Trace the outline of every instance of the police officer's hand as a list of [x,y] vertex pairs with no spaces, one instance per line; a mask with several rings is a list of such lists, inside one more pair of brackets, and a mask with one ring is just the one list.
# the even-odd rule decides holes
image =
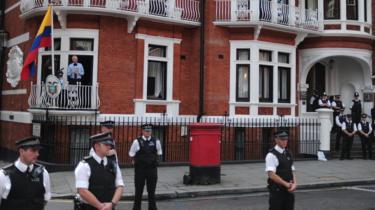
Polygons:
[[290,192],[294,192],[296,190],[297,186],[297,184],[292,182],[290,184],[290,188],[287,190]]
[[113,149],[112,149],[108,151],[107,156],[111,156],[116,155],[116,151]]
[[104,207],[101,209],[99,210],[112,210],[113,208],[112,203],[104,203]]

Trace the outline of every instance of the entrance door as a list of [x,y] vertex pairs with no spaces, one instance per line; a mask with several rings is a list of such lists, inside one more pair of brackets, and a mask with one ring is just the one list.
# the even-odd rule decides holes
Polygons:
[[320,63],[316,63],[311,69],[307,77],[307,81],[306,82],[309,86],[307,93],[307,111],[309,112],[313,111],[313,109],[310,103],[310,99],[312,96],[314,92],[314,90],[318,92],[317,93],[318,95],[322,95],[326,90],[325,86],[326,82],[325,71],[325,66]]

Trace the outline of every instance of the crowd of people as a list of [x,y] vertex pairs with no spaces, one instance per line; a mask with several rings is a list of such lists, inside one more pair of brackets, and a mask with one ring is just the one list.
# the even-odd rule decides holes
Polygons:
[[[355,135],[358,135],[360,137],[362,149],[362,159],[373,159],[372,152],[372,144],[374,137],[374,133],[372,128],[375,126],[374,122],[375,120],[375,110],[373,107],[371,110],[371,116],[367,115],[366,113],[362,113],[362,103],[359,97],[359,93],[357,92],[354,93],[354,97],[349,107],[350,111],[350,114],[344,114],[345,108],[346,108],[344,104],[341,100],[339,95],[329,97],[324,92],[320,98],[315,90],[313,95],[310,99],[310,106],[314,110],[321,108],[328,108],[333,110],[334,125],[331,132],[336,134],[335,150],[339,152],[341,147],[340,160],[347,159],[352,160],[351,153],[353,142]],[[369,122],[367,118],[373,119]]]

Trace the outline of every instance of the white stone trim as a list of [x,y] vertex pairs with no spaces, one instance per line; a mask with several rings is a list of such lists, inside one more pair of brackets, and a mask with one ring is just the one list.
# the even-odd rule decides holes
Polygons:
[[[296,103],[295,94],[296,96],[296,46],[293,45],[279,44],[260,41],[244,40],[230,40],[230,73],[229,106],[229,116],[235,116],[235,107],[250,107],[250,116],[258,115],[258,107],[273,107],[274,109],[273,115],[277,115],[277,107],[294,107]],[[236,65],[244,62],[242,61],[236,61],[236,50],[241,48],[250,49],[250,62],[245,62],[250,64],[250,102],[236,102]],[[264,62],[259,61],[259,50],[267,50],[272,51],[272,62],[268,62],[267,65],[273,65],[273,103],[259,103],[259,65]],[[291,81],[290,91],[290,103],[278,103],[278,66],[287,67],[291,69],[290,77]],[[289,59],[290,63],[288,64],[279,64],[277,57],[279,52],[289,53],[290,57]],[[294,109],[291,109],[291,115],[294,115]]]
[[[19,123],[31,124],[32,122],[32,117],[31,113],[27,112],[13,111],[8,111],[2,110],[1,112],[0,110],[1,120],[2,121],[3,121]],[[14,119],[11,119],[12,118]]]
[[7,47],[9,48],[22,43],[25,42],[29,41],[30,40],[30,36],[29,32],[22,34],[13,38],[9,39],[7,43]]
[[[156,36],[149,35],[143,34],[135,34],[136,39],[144,39],[144,54],[143,77],[143,86],[142,99],[134,99],[135,107],[135,115],[150,115],[150,113],[146,113],[146,105],[166,105],[167,109],[166,111],[168,115],[179,115],[179,107],[180,101],[173,100],[173,75],[174,67],[173,69],[174,57],[174,44],[181,44],[181,39],[172,38]],[[148,66],[148,60],[158,60],[162,61],[167,62],[167,69],[166,100],[147,100],[147,88]],[[167,50],[166,54],[166,58],[160,58],[152,57],[148,55],[148,49],[149,45],[156,45],[165,46]]]
[[149,35],[145,34],[138,33],[134,35],[136,39],[141,39],[148,40],[150,42],[161,42],[166,43],[173,42],[175,44],[180,44],[182,40],[183,39],[173,38],[165,37]]
[[[4,14],[6,14],[20,6],[21,2],[19,0],[18,2],[14,4],[6,9],[5,8]],[[4,1],[6,0],[2,0]]]
[[27,89],[15,89],[13,90],[4,90],[2,91],[2,95],[22,95],[27,94]]

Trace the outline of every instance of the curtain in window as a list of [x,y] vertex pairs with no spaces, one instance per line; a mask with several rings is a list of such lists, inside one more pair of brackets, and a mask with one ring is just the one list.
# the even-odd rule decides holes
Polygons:
[[260,66],[260,72],[259,77],[260,75],[259,82],[259,94],[260,98],[266,99],[270,99],[271,97],[270,91],[273,91],[271,90],[270,90],[272,82],[272,67],[268,66]]
[[[147,94],[151,94],[147,96],[151,97],[164,99],[165,97],[165,72],[165,63],[161,62],[157,62],[151,61],[148,64],[148,77],[154,78],[154,88],[150,88],[155,91],[153,93],[149,93]],[[148,88],[149,91],[151,89],[149,88]],[[151,85],[153,84],[149,84],[147,85]]]
[[340,0],[325,0],[324,3],[324,13],[325,19],[339,19],[340,17],[340,12],[339,14],[340,8]]
[[237,52],[237,60],[250,60],[250,50],[246,49],[238,49]]
[[259,60],[262,61],[272,61],[272,52],[268,51],[260,50],[259,53]]
[[358,20],[358,0],[347,0],[347,19],[350,20]]
[[240,99],[248,99],[249,97],[249,66],[247,65],[238,65],[237,69],[237,79],[238,77],[237,85],[238,83],[237,90],[237,97]]

